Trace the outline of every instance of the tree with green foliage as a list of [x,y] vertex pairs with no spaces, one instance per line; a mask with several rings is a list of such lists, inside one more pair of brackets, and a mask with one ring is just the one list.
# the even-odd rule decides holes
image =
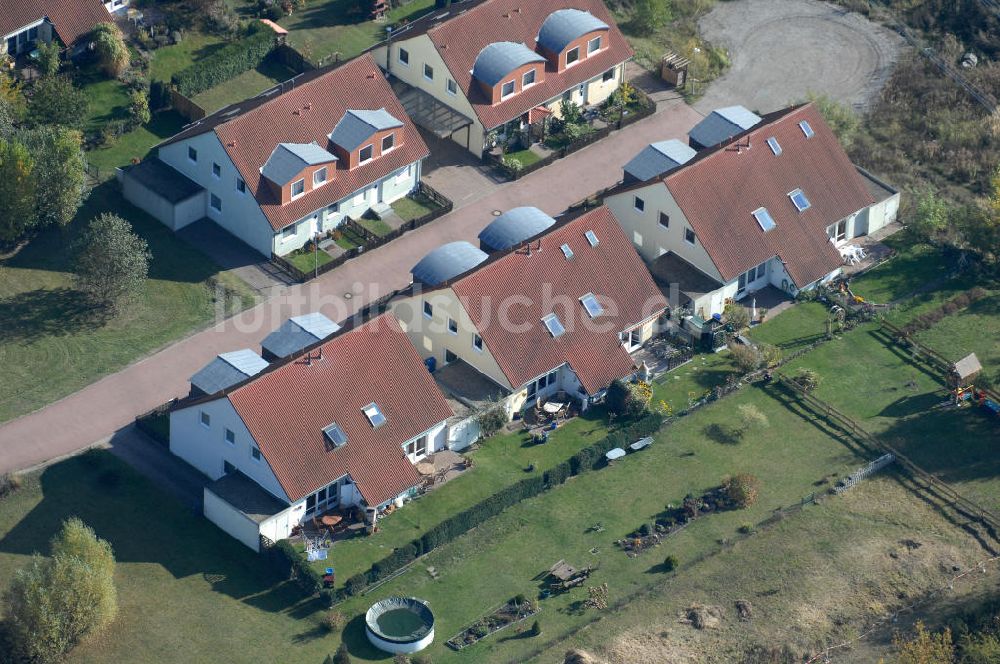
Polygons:
[[122,75],[130,64],[130,54],[122,32],[115,23],[105,22],[95,26],[92,37],[101,67],[109,77],[116,78]]
[[895,664],[952,664],[954,660],[954,649],[950,630],[946,628],[941,632],[935,634],[927,630],[922,621],[917,621],[915,628],[915,634],[912,639],[904,640],[898,633],[893,639],[893,644],[897,652]]
[[54,225],[65,226],[74,218],[84,199],[86,191],[85,172],[85,158],[82,146],[82,134],[76,130],[57,127],[44,127],[33,130],[16,131],[15,137],[27,147],[35,162],[33,175],[36,185],[35,217],[39,226]]
[[735,342],[730,342],[729,347],[730,357],[734,365],[743,373],[749,373],[756,370],[761,366],[763,359],[761,354],[755,347]]
[[130,92],[130,112],[134,120],[140,125],[147,124],[151,118],[149,99],[149,95],[146,90],[141,89]]
[[28,566],[16,571],[5,595],[7,626],[15,656],[26,661],[44,663],[57,661],[87,634],[99,631],[111,623],[117,612],[117,593],[114,583],[114,555],[109,543],[96,537],[94,531],[78,519],[72,518],[63,523],[62,531],[51,541],[52,557],[47,559],[36,554]]
[[69,77],[58,75],[40,79],[35,83],[27,110],[27,121],[32,126],[52,125],[80,129],[83,125],[88,112],[89,103],[86,93],[75,87]]
[[748,308],[739,304],[733,303],[725,305],[723,314],[726,322],[731,325],[737,334],[749,327],[751,320],[750,312]]
[[143,289],[147,277],[151,257],[146,241],[134,233],[130,223],[115,214],[103,213],[91,221],[79,244],[75,268],[77,286],[93,304],[107,308],[116,313]]
[[941,235],[947,230],[949,222],[948,204],[930,188],[927,188],[917,194],[915,209],[911,219],[907,226],[909,231],[920,241],[935,243],[939,240]]
[[636,418],[647,412],[653,394],[647,383],[641,382],[625,382],[621,380],[616,380],[609,386],[606,396],[606,402],[609,413],[617,417]]
[[661,29],[671,19],[671,7],[667,0],[634,0],[632,19],[628,24],[632,31],[642,35],[649,35]]
[[760,480],[754,475],[747,473],[740,473],[733,476],[724,478],[723,483],[723,487],[730,501],[738,508],[742,509],[751,507],[755,504],[759,494],[760,484]]
[[60,49],[57,43],[53,42],[43,43],[37,45],[38,56],[37,60],[41,74],[44,77],[57,75],[60,67]]
[[29,229],[35,225],[37,218],[35,206],[36,196],[35,162],[28,150],[23,144],[17,141],[0,139],[0,242],[13,243],[21,239]]
[[747,403],[739,405],[737,409],[743,433],[744,432],[768,428],[770,424],[769,420],[766,414],[755,405]]

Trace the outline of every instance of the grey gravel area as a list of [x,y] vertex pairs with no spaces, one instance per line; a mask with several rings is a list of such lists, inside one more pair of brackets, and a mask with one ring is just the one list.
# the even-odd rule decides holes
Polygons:
[[823,94],[860,110],[865,109],[888,79],[905,43],[899,35],[854,13],[837,6],[813,0],[738,0],[720,3],[699,23],[702,34],[710,43],[727,49],[731,59],[731,68],[712,84],[695,106],[702,114],[723,106],[738,104],[762,113],[773,111],[805,99],[809,92]]

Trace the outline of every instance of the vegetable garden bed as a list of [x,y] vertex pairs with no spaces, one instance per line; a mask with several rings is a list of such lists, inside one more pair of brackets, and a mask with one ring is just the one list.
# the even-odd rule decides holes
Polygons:
[[510,600],[478,620],[467,626],[455,636],[447,641],[447,646],[457,651],[470,646],[485,638],[510,626],[521,622],[537,614],[540,610],[538,603],[519,596]]

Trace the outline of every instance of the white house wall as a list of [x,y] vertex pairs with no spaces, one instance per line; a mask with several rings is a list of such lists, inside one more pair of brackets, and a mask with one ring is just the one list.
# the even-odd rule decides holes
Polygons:
[[447,449],[458,451],[465,449],[479,438],[481,434],[481,429],[479,424],[477,414],[464,419],[455,421],[450,423],[447,430]]
[[369,208],[378,205],[380,190],[382,203],[389,204],[404,197],[416,189],[419,183],[422,163],[417,161],[349,195],[338,202],[334,212],[334,205],[321,208],[305,216],[294,224],[295,234],[286,237],[281,230],[273,236],[273,254],[284,255],[302,247],[315,236],[316,232],[324,232],[337,228],[347,216],[358,220]]
[[[207,132],[160,148],[158,154],[161,160],[206,189],[203,215],[208,217],[265,256],[271,256],[274,231],[258,205],[248,186],[246,193],[240,193],[236,188],[238,172],[217,136],[214,132]],[[222,203],[222,212],[217,212],[208,203],[211,194],[218,196]],[[193,147],[197,152],[197,162],[192,162],[188,157],[188,147]],[[220,177],[216,178],[212,173],[212,163],[220,164]]]
[[254,551],[259,551],[259,539],[260,529],[258,524],[205,487],[203,494],[203,512],[205,517],[224,531]]
[[[482,154],[484,129],[471,105],[460,87],[456,84],[456,94],[447,93],[447,80],[452,79],[451,74],[428,36],[424,34],[413,38],[393,42],[389,71],[397,78],[411,86],[422,90],[473,121],[472,127],[455,132],[451,139],[465,147],[468,139],[468,150],[478,157]],[[386,46],[382,45],[372,52],[377,64],[381,67],[386,68]],[[422,75],[425,62],[434,69],[434,78],[430,82]],[[409,65],[402,64],[398,59],[399,48],[405,49],[409,55]]]
[[123,169],[118,169],[116,176],[122,187],[123,197],[158,220],[172,230],[176,231],[190,223],[203,217],[206,205],[206,195],[204,191],[177,203],[172,203],[149,189],[136,179],[129,176]]
[[[224,474],[224,466],[226,461],[284,503],[290,502],[265,459],[255,460],[251,455],[252,436],[227,398],[218,398],[213,400],[172,411],[170,415],[170,451],[183,459],[213,480],[221,478]],[[235,432],[235,443],[231,444],[225,440],[225,429]],[[201,423],[200,412],[206,412],[211,419],[208,428]]]
[[[619,223],[631,239],[641,257],[649,264],[670,250],[709,276],[721,282],[721,275],[697,237],[693,246],[684,239],[684,229],[692,227],[666,187],[660,180],[647,186],[609,196],[604,202],[614,214]],[[669,215],[669,228],[663,228],[658,222],[661,211]],[[644,211],[640,212],[635,209],[635,196],[645,201]]]

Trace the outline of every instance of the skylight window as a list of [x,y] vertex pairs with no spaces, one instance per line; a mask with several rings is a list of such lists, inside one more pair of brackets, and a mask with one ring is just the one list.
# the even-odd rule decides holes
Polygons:
[[753,211],[752,214],[764,232],[768,231],[776,226],[775,222],[766,208],[762,207]]
[[555,314],[550,314],[542,318],[542,321],[550,333],[554,337],[558,337],[565,333],[565,329]]
[[374,428],[376,428],[387,421],[385,417],[379,408],[375,403],[371,403],[371,404],[363,408],[363,412],[367,417]]
[[771,150],[776,157],[782,153],[782,149],[776,137],[769,137],[766,141]]
[[337,423],[335,421],[323,429],[324,436],[335,448],[339,448],[347,443],[347,436]]
[[585,231],[585,236],[587,240],[591,247],[595,247],[600,243],[596,235],[592,230]]
[[811,138],[815,133],[808,121],[802,119],[798,124],[806,138]]
[[603,313],[603,309],[597,300],[595,295],[592,293],[588,293],[579,299],[580,300],[590,317],[595,318],[599,316]]
[[801,189],[796,189],[788,194],[788,195],[799,212],[805,211],[807,209],[812,206],[809,201]]
[[562,252],[567,260],[572,259],[574,254],[572,250],[568,244],[562,244],[560,248]]

